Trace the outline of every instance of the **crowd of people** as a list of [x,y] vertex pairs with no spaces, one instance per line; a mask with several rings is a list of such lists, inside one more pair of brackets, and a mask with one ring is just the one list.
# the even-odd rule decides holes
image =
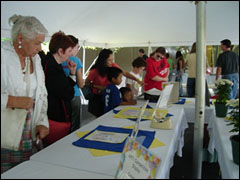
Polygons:
[[[80,119],[80,110],[81,102],[79,97],[81,94],[79,90],[85,85],[91,87],[93,95],[88,104],[88,111],[97,117],[101,116],[119,105],[135,105],[140,94],[139,87],[143,87],[145,91],[155,88],[161,91],[163,82],[171,81],[175,67],[173,61],[169,56],[164,47],[158,47],[148,58],[145,54],[143,49],[139,49],[139,56],[132,61],[132,72],[127,72],[113,61],[113,52],[109,49],[103,49],[101,50],[95,63],[92,67],[85,81],[82,79],[82,65],[81,61],[77,56],[79,49],[78,39],[72,35],[67,35],[63,32],[57,32],[52,35],[49,46],[49,52],[46,54],[42,52],[41,44],[45,39],[48,32],[39,20],[32,16],[21,16],[13,15],[8,21],[13,24],[12,31],[12,41],[5,41],[1,43],[1,109],[12,108],[20,108],[28,110],[28,113],[22,135],[19,150],[15,151],[1,148],[1,173],[28,159],[34,152],[33,142],[38,138],[43,141],[49,135],[49,119],[59,122],[71,121],[71,127],[69,133],[81,128]],[[238,56],[230,50],[231,41],[223,40],[221,46],[224,52],[217,58],[217,67],[218,67],[216,79],[218,79],[219,75],[234,82],[233,90],[230,98],[235,98],[238,84]],[[196,43],[194,43],[191,52],[186,58],[186,64],[180,50],[176,54],[177,63],[176,70],[176,80],[180,85],[179,93],[182,97],[182,76],[186,65],[189,69],[189,76],[187,82],[187,92],[189,97],[195,97],[196,61]],[[26,84],[25,79],[27,63],[30,63],[30,92],[28,96],[26,93]],[[122,82],[122,75],[127,78],[125,87],[120,88],[116,87]],[[144,99],[152,99],[151,95],[144,93]],[[142,71],[145,74],[142,81],[141,78]]]

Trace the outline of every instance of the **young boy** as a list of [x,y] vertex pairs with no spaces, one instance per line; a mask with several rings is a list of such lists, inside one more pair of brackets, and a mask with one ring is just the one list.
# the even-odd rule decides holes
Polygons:
[[[137,78],[138,79],[142,78],[140,76],[140,75],[143,71],[147,65],[145,61],[142,57],[139,57],[135,59],[132,63],[133,68],[131,72],[129,73],[131,74]],[[127,78],[126,82],[126,86],[132,90],[133,94],[133,97],[135,100],[140,93],[141,91],[139,84],[134,82],[133,80]]]
[[121,93],[123,103],[124,102],[129,102],[133,101],[133,94],[131,89],[127,87],[123,87],[119,89]]
[[111,67],[108,72],[107,77],[111,84],[109,84],[106,88],[104,92],[104,97],[103,95],[104,101],[104,113],[105,113],[120,105],[135,105],[137,101],[123,102],[120,96],[120,92],[116,85],[119,85],[122,81],[122,77],[123,73],[121,69],[115,67]]

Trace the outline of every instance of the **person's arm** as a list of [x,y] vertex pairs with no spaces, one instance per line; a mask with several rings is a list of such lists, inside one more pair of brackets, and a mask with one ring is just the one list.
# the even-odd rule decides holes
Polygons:
[[77,72],[76,77],[77,75],[77,84],[79,88],[83,88],[83,84],[84,84],[82,76],[82,69],[79,69]]
[[[96,85],[98,84],[93,84],[93,88],[96,88],[100,90],[104,90],[106,87],[107,86]],[[85,85],[88,86],[90,86],[91,81],[90,81],[88,77],[87,77],[85,81]]]
[[123,101],[119,104],[122,105],[136,105],[137,101],[136,103],[136,100],[130,100],[132,101],[129,101],[125,102],[127,101]]
[[157,75],[151,79],[154,81],[168,81],[168,76],[164,77],[164,78]]
[[219,76],[220,76],[222,71],[221,68],[222,67],[217,67],[216,74],[216,80],[218,80]]
[[32,98],[28,97],[21,97],[11,96],[9,95],[8,97],[7,108],[16,108],[29,109],[33,107],[34,102]]
[[123,75],[128,78],[133,80],[137,82],[138,84],[143,85],[143,82],[141,81],[131,74],[129,72],[123,71]]
[[142,86],[144,83],[128,72],[119,67],[123,72],[123,75],[127,78],[131,79],[135,81]]

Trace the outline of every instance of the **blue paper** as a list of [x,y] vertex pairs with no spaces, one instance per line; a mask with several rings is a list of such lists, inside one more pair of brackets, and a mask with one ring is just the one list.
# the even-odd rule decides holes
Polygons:
[[[115,127],[111,127],[99,125],[99,126],[84,136],[78,140],[72,143],[73,145],[81,147],[97,149],[104,150],[112,151],[117,152],[122,152],[127,138],[121,143],[109,143],[97,141],[87,140],[85,138],[96,130],[103,131],[120,133],[129,134],[130,137],[132,130],[133,129],[119,128]],[[139,130],[138,133],[137,137],[141,137],[140,139],[144,139],[142,145],[147,148],[149,148],[153,141],[155,136],[155,131],[147,131]],[[145,139],[143,138],[142,137],[145,137]]]
[[185,99],[181,99],[176,103],[173,104],[185,104],[186,99],[184,98]]

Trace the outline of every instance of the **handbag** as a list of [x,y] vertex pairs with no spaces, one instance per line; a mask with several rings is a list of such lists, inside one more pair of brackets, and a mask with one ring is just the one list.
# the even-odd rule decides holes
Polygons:
[[90,83],[90,86],[83,85],[85,86],[82,88],[82,90],[83,94],[85,98],[85,99],[90,100],[92,99],[94,95],[92,91],[93,83]]
[[[22,134],[28,111],[24,109],[14,108],[6,108],[5,110],[1,110],[1,148],[4,148],[10,150],[18,151],[20,143],[22,136]],[[26,87],[27,93],[27,95],[29,95],[30,85],[30,61],[27,57],[27,67],[25,77],[27,88]]]
[[[69,120],[69,115],[67,114],[66,107],[64,101],[65,100],[61,100],[65,116],[67,122],[60,122],[49,119],[48,118],[49,124],[49,132],[48,136],[45,138],[46,144],[47,145],[49,145],[55,142],[69,134],[71,125],[71,122]],[[45,83],[46,81],[46,68],[49,61],[45,64],[44,74],[45,72]]]
[[10,150],[18,151],[21,139],[24,126],[26,119],[27,114],[27,110],[23,109],[14,109],[8,108],[5,110],[1,110],[1,148],[4,148]]

